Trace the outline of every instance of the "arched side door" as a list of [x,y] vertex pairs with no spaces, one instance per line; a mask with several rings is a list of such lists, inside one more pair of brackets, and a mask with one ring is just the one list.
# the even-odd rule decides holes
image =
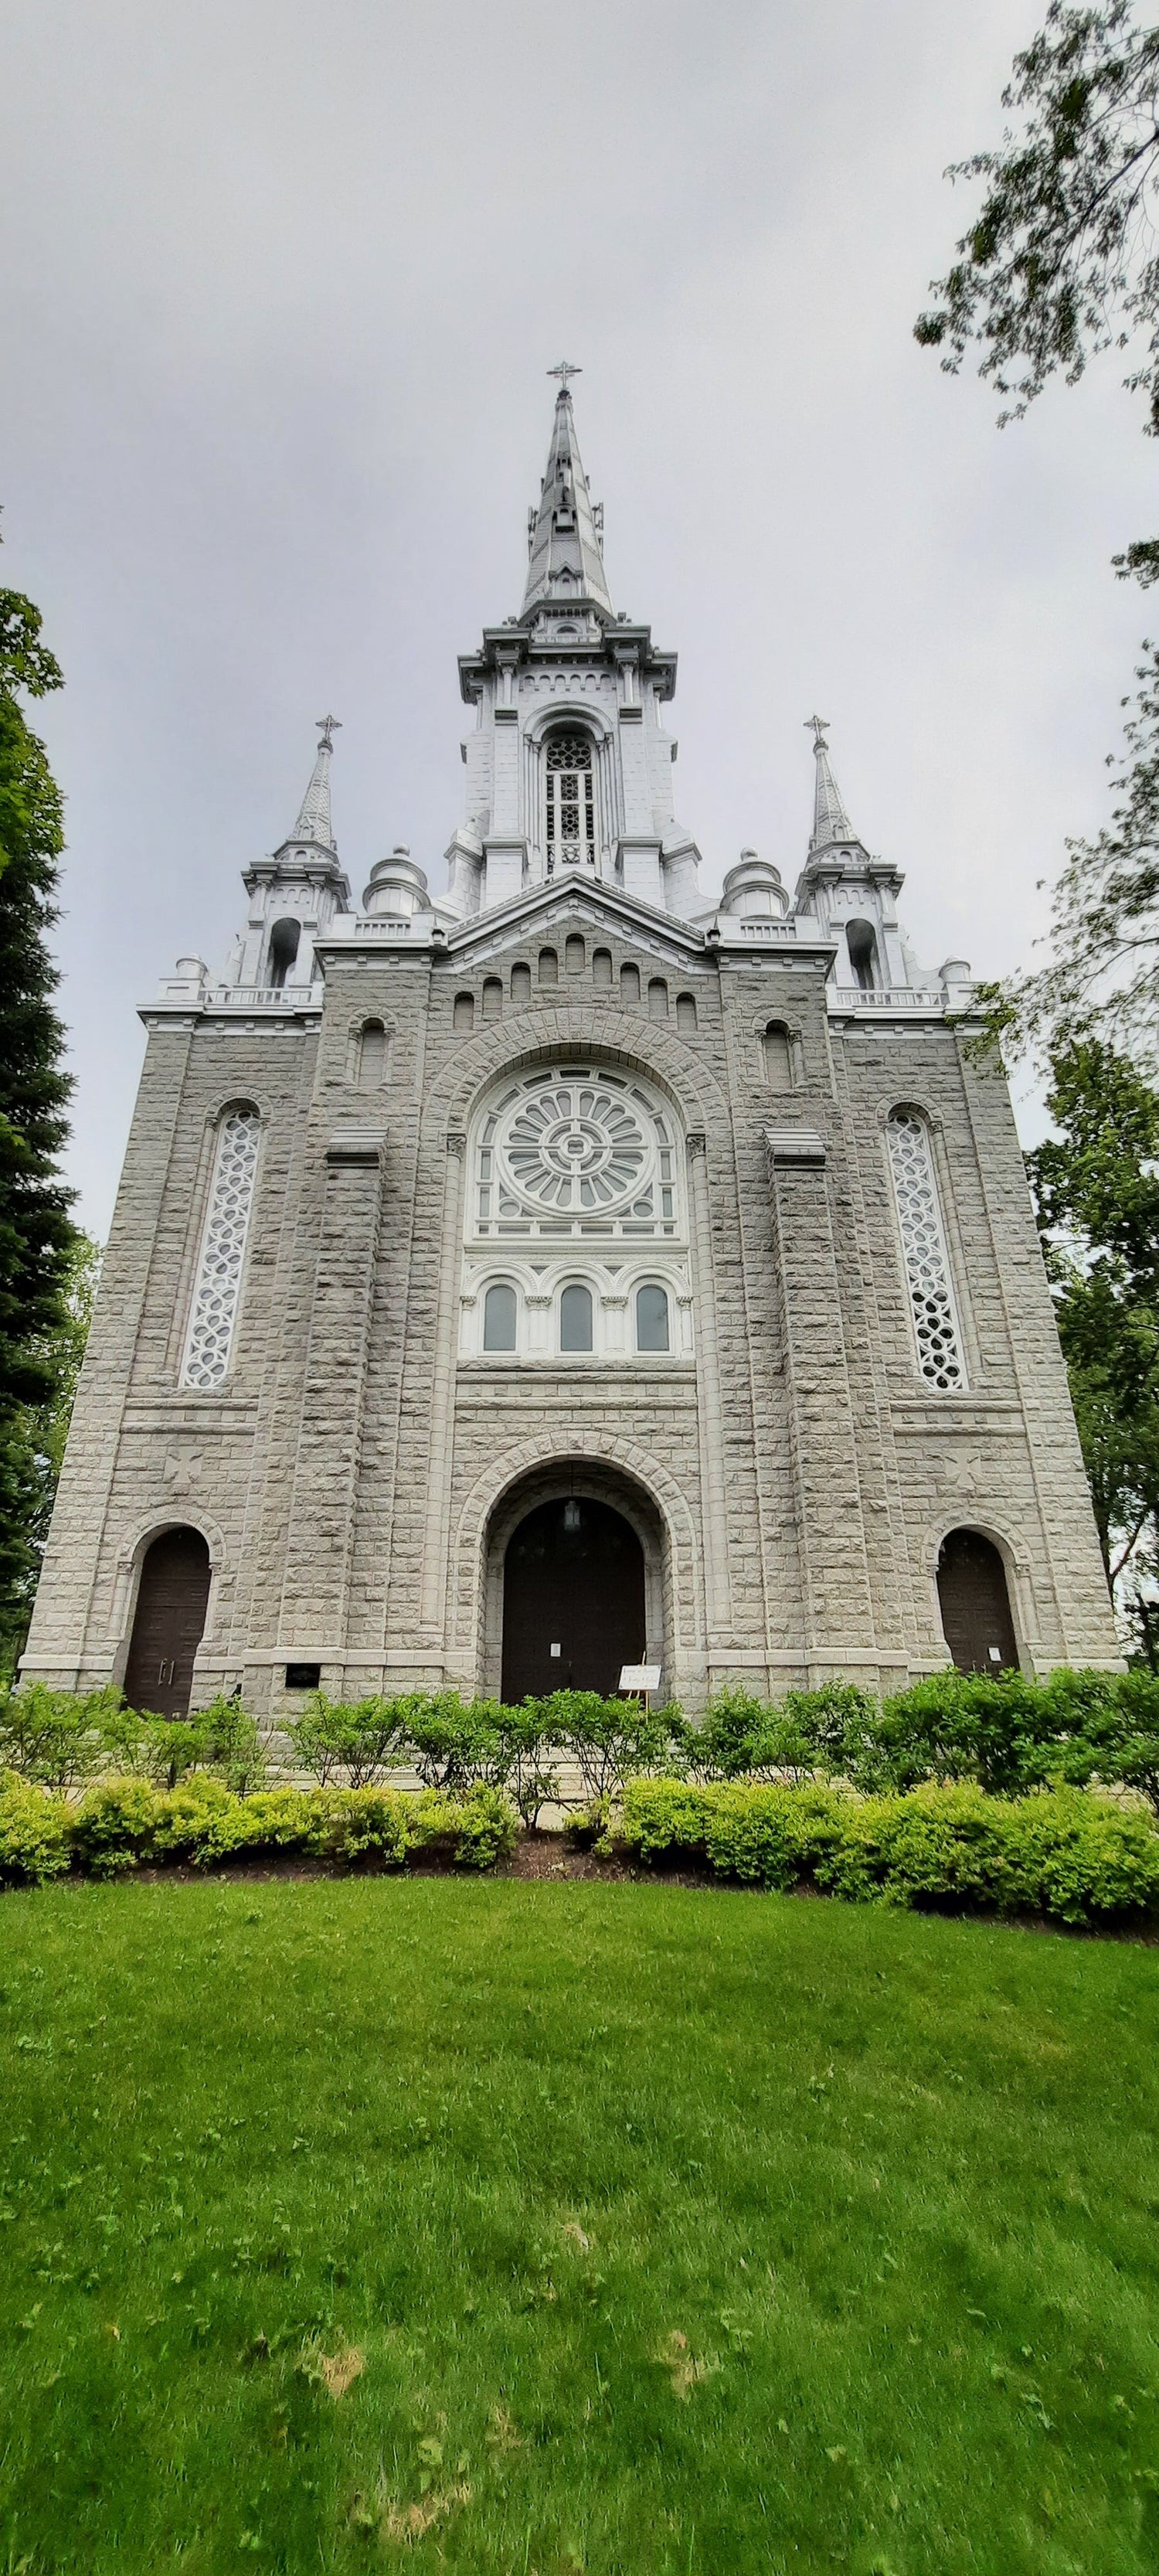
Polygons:
[[198,1531],[188,1527],[166,1530],[151,1543],[143,1560],[124,1685],[125,1697],[131,1707],[172,1719],[188,1715],[196,1654],[204,1631],[210,1583],[210,1559],[206,1541]]
[[946,1535],[939,1554],[937,1581],[942,1623],[951,1658],[959,1671],[996,1673],[1005,1669],[1018,1670],[1019,1658],[1012,1618],[1005,1565],[997,1547],[982,1532],[959,1528]]

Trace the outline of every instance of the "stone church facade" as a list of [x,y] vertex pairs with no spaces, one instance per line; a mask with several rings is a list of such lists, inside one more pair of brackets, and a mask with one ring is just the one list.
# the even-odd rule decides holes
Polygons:
[[145,1011],[147,1054],[24,1670],[65,1687],[120,1680],[138,1705],[178,1712],[224,1688],[276,1721],[316,1680],[337,1696],[455,1684],[466,1692],[614,1685],[622,1662],[652,1661],[690,1709],[729,1677],[765,1694],[842,1675],[887,1689],[941,1665],[1111,1663],[1117,1646],[1006,1082],[970,1045],[972,987],[962,960],[920,971],[898,920],[899,873],[867,852],[845,813],[817,719],[813,834],[792,899],[774,866],[746,851],[711,904],[673,801],[673,657],[612,604],[564,371],[521,607],[464,659],[466,807],[439,898],[405,849],[376,864],[358,906],[334,846],[329,719],[294,833],[246,873],[247,922],[220,981],[188,957]]

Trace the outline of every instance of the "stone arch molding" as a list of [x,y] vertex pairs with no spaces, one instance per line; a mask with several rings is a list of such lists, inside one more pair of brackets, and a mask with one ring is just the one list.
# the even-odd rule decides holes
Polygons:
[[641,1488],[658,1515],[668,1542],[673,1649],[686,1649],[696,1641],[688,1633],[689,1607],[697,1630],[704,1620],[693,1516],[683,1491],[667,1469],[635,1441],[577,1427],[548,1440],[531,1438],[510,1445],[488,1464],[464,1497],[452,1548],[456,1575],[453,1591],[454,1644],[459,1654],[473,1651],[486,1574],[485,1557],[488,1531],[506,1493],[532,1472],[563,1471],[570,1461],[618,1471]]
[[526,740],[538,750],[546,733],[573,719],[591,732],[594,739],[609,743],[614,739],[614,727],[596,700],[578,695],[562,695],[556,698],[546,698],[529,717],[523,729]]
[[109,1635],[116,1649],[118,1679],[128,1651],[141,1570],[148,1546],[168,1531],[187,1527],[205,1539],[210,1561],[210,1590],[202,1645],[220,1643],[221,1578],[227,1553],[220,1523],[198,1503],[185,1496],[156,1503],[151,1510],[139,1515],[123,1534],[116,1557]]
[[466,1132],[485,1091],[500,1077],[534,1070],[565,1056],[637,1075],[656,1084],[676,1112],[686,1132],[704,1132],[715,1120],[727,1120],[727,1103],[716,1076],[674,1035],[670,1036],[660,1023],[647,1022],[648,1044],[641,1045],[642,1025],[639,1016],[612,1009],[600,1010],[598,1037],[593,1035],[591,1010],[549,1003],[538,1010],[539,1031],[534,1045],[515,1046],[511,1023],[495,1022],[474,1036],[431,1086],[425,1111],[427,1125],[454,1135]]

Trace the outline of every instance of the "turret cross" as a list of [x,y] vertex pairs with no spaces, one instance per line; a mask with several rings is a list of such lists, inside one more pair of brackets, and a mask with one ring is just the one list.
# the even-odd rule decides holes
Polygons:
[[328,714],[324,719],[316,720],[318,730],[321,736],[320,749],[333,750],[332,737],[333,731],[341,729],[341,721]]
[[560,379],[562,390],[567,391],[569,379],[583,371],[581,367],[572,364],[568,362],[562,362],[556,366],[546,371],[550,377]]
[[811,729],[814,734],[814,747],[818,748],[823,743],[825,732],[830,720],[814,715],[805,721],[806,729]]

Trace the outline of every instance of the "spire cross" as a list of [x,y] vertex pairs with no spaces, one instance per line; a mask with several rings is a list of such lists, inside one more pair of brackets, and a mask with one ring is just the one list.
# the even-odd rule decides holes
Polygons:
[[562,392],[567,394],[569,379],[583,371],[581,367],[574,365],[569,362],[562,362],[558,365],[546,371],[550,378],[559,378]]
[[825,730],[830,720],[814,715],[805,721],[805,728],[814,731],[814,749],[819,750],[824,746]]
[[341,721],[328,714],[324,719],[316,720],[317,728],[321,736],[319,749],[333,750],[332,732],[341,729]]

